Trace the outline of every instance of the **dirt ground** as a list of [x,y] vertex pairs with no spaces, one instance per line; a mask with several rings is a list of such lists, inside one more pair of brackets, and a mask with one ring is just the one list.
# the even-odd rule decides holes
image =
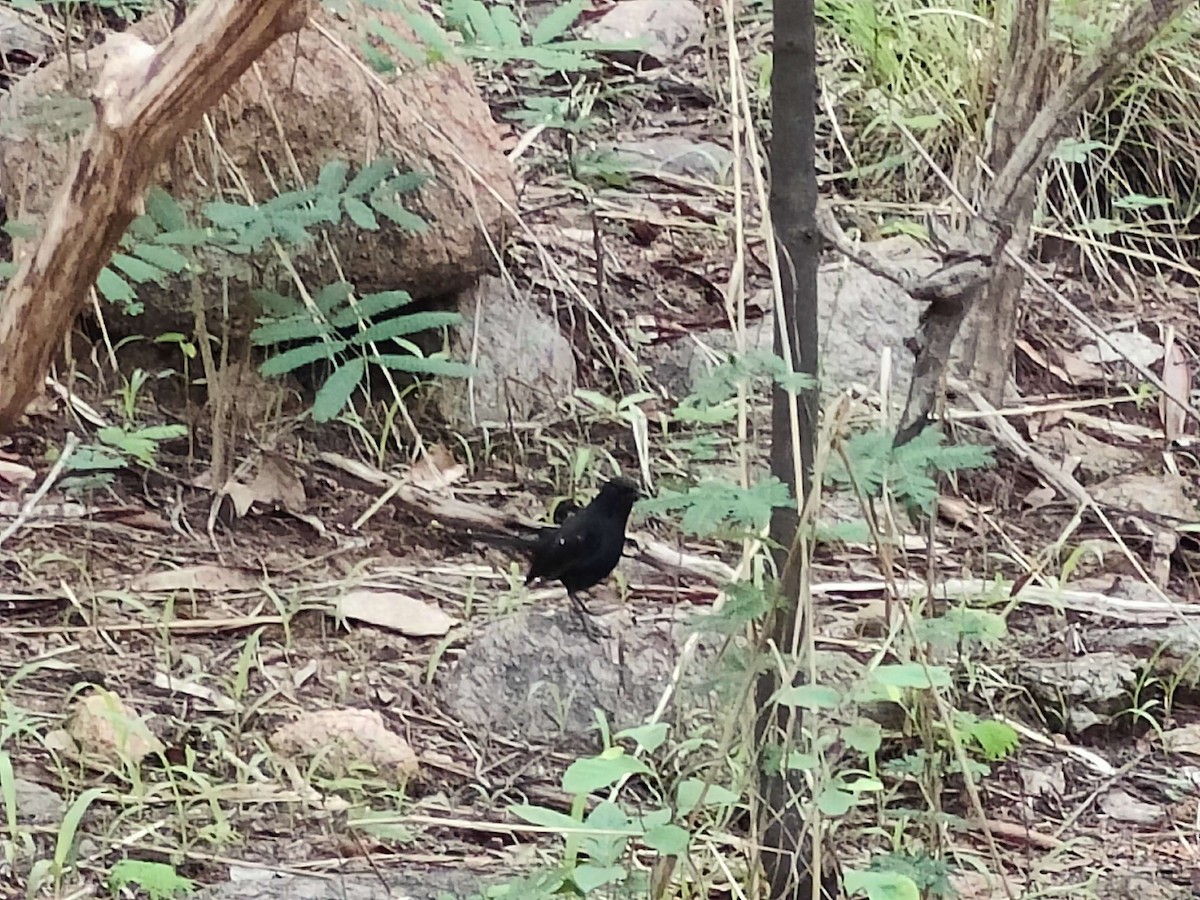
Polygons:
[[[207,469],[205,440],[168,442],[154,470],[125,470],[111,487],[65,495],[55,480],[53,456],[88,425],[58,401],[0,440],[0,741],[13,777],[0,770],[0,787],[16,799],[0,865],[0,894],[23,897],[34,858],[63,863],[58,896],[104,895],[111,866],[122,858],[167,861],[218,896],[357,896],[467,894],[552,858],[553,842],[515,828],[507,807],[518,801],[570,809],[558,781],[570,762],[597,749],[594,708],[603,708],[618,729],[642,722],[667,690],[692,615],[710,609],[734,546],[688,540],[670,518],[638,516],[621,580],[595,593],[610,638],[595,646],[577,633],[561,590],[526,590],[510,556],[477,546],[462,532],[487,511],[544,520],[556,495],[550,445],[450,433],[434,420],[417,422],[452,483],[424,482],[379,504],[389,482],[365,448],[340,427],[280,422],[270,447],[241,441],[253,506],[240,516],[196,481]],[[1199,890],[1196,658],[1200,657],[1196,533],[1197,456],[1186,438],[1168,443],[1160,413],[1122,362],[1089,357],[1092,338],[1033,293],[1023,320],[1010,433],[996,432],[966,399],[955,403],[949,431],[996,445],[997,466],[947,481],[931,533],[906,527],[905,549],[886,562],[867,544],[820,544],[810,576],[821,620],[819,650],[865,662],[881,644],[889,583],[918,600],[927,580],[1007,614],[1009,636],[996,647],[945,651],[959,666],[962,707],[1006,717],[1022,734],[1015,754],[992,762],[980,785],[987,820],[974,815],[958,774],[945,776],[935,828],[960,897],[1006,897],[1004,887],[979,875],[1001,861],[1012,896],[1180,898]],[[523,160],[522,215],[593,296],[596,245],[606,254],[604,308],[620,323],[654,319],[659,339],[643,349],[648,372],[677,341],[725,327],[721,286],[730,278],[732,189],[719,179],[665,173],[584,192],[566,177],[562,145],[548,134]],[[616,101],[595,140],[629,142],[663,136],[727,145],[729,130],[720,82],[699,58],[657,76],[613,76],[640,89],[635,101]],[[1197,336],[1194,298],[1166,292],[1133,300],[1096,294],[1086,311],[1107,332],[1138,332],[1157,344],[1167,324],[1188,352]],[[636,472],[629,434],[616,422],[547,414],[543,429],[561,443],[603,447]],[[845,864],[891,849],[866,807],[835,834]],[[332,733],[355,733],[368,767],[320,765]],[[913,774],[889,773],[888,799],[894,808],[926,806]],[[143,423],[178,421],[181,410],[146,393],[137,413]],[[538,275],[520,235],[508,250],[520,278],[538,292]],[[748,242],[751,287],[770,285],[761,246]],[[81,399],[112,415],[119,399],[79,385]],[[1084,291],[1080,275],[1044,268],[1068,295]],[[717,874],[706,873],[710,896],[742,896]],[[702,562],[672,564],[653,548],[682,550]],[[723,645],[706,641],[697,666],[715,661]],[[658,478],[674,471],[668,451],[657,447]],[[464,519],[445,514],[448,497],[470,506]],[[581,359],[591,351],[583,328],[571,334]],[[586,318],[556,298],[561,322]],[[599,241],[577,239],[581,222],[599,228]],[[677,727],[709,713],[674,710]],[[265,882],[271,872],[315,880]],[[744,823],[733,819],[725,833],[744,838]],[[508,103],[492,83],[497,117]],[[850,514],[831,500],[830,517]],[[917,740],[901,728],[897,746]]]

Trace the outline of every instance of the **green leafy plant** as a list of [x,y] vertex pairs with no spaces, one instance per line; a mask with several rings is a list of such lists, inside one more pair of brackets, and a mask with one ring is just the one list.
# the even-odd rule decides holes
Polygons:
[[171,195],[157,186],[148,190],[145,214],[136,218],[121,240],[121,247],[98,277],[97,287],[108,302],[121,303],[130,315],[142,312],[135,285],[150,283],[164,284],[171,277],[200,264],[180,251],[210,250],[237,257],[260,249],[266,241],[274,239],[287,246],[304,246],[312,240],[312,228],[339,224],[345,216],[363,230],[378,231],[381,217],[408,231],[421,233],[429,228],[423,219],[406,208],[399,198],[418,189],[428,178],[420,173],[399,171],[391,157],[379,157],[350,177],[350,165],[339,159],[324,164],[314,185],[280,194],[256,205],[213,200],[202,207],[198,218],[189,215]]
[[791,506],[793,501],[786,485],[771,475],[745,489],[725,481],[707,480],[681,490],[661,489],[658,496],[638,505],[643,511],[657,513],[682,513],[681,526],[685,532],[701,536],[718,536],[734,539],[756,534],[766,527],[773,508]]
[[[322,289],[308,305],[294,299],[266,291],[255,291],[255,297],[268,312],[250,337],[257,346],[282,349],[263,363],[260,370],[265,377],[281,375],[319,362],[328,364],[331,370],[315,397],[312,415],[316,421],[328,421],[342,411],[367,374],[369,365],[419,376],[464,377],[472,372],[468,365],[448,359],[444,351],[426,355],[419,346],[406,338],[412,334],[461,324],[459,313],[443,311],[399,312],[412,301],[406,291],[386,291],[355,298],[351,285],[338,281]],[[389,341],[408,352],[404,354],[379,352],[379,345]]]
[[110,871],[107,883],[113,897],[120,897],[126,888],[135,887],[152,900],[169,900],[180,895],[188,895],[194,892],[196,886],[193,880],[180,876],[172,865],[163,863],[125,858],[116,863]]
[[[706,799],[695,781],[684,782],[677,791],[676,810],[666,806],[631,814],[610,799],[599,800],[589,811],[587,805],[590,797],[633,775],[655,780],[653,769],[618,746],[612,746],[596,756],[575,760],[564,773],[561,788],[573,798],[570,815],[549,808],[525,804],[511,807],[509,811],[525,822],[560,832],[564,840],[563,865],[536,874],[536,890],[554,893],[573,891],[585,896],[606,889],[634,890],[636,896],[645,896],[644,875],[629,865],[624,858],[636,843],[664,855],[683,855],[691,840],[688,830],[675,823],[676,813],[683,817],[700,802],[715,806],[737,801],[737,794],[711,784]],[[652,726],[621,732],[615,737],[632,739],[649,752],[661,745],[666,736],[666,726]],[[501,896],[543,896],[537,893]]]
[[151,469],[155,464],[160,444],[166,441],[175,440],[187,435],[187,426],[166,424],[141,428],[129,426],[111,426],[99,429],[96,434],[97,441],[79,446],[67,460],[66,467],[73,474],[63,479],[62,488],[68,491],[78,491],[106,486],[112,483],[117,473],[135,462]]
[[465,41],[459,50],[469,58],[499,62],[526,61],[544,69],[564,71],[576,71],[598,68],[599,62],[594,58],[597,53],[636,50],[641,45],[638,41],[602,42],[567,37],[569,31],[587,4],[584,0],[568,0],[554,8],[526,34],[511,7],[503,3],[487,3],[482,0],[445,0],[443,7],[446,24],[460,34]]
[[128,424],[134,423],[137,413],[137,400],[142,388],[150,377],[146,371],[140,368],[135,368],[132,374],[127,378],[123,378],[123,382],[119,392],[121,401],[121,409],[124,421]]
[[877,496],[886,485],[892,495],[907,506],[928,512],[937,498],[937,475],[984,467],[992,463],[991,448],[978,445],[946,445],[944,436],[937,427],[928,427],[913,440],[898,448],[893,447],[893,435],[890,431],[874,430],[854,435],[844,445],[844,460],[837,460],[829,471],[832,484],[861,490],[865,496]]
[[556,129],[573,134],[580,134],[588,131],[596,126],[597,121],[593,115],[578,113],[572,98],[553,96],[531,96],[524,99],[522,107],[505,113],[505,117],[531,128],[537,126]]

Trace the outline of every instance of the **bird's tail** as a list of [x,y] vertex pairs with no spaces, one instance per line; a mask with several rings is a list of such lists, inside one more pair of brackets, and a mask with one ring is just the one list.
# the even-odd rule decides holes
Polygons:
[[494,546],[523,550],[530,550],[536,545],[538,538],[537,533],[527,534],[517,534],[472,530],[468,530],[462,534],[469,539]]

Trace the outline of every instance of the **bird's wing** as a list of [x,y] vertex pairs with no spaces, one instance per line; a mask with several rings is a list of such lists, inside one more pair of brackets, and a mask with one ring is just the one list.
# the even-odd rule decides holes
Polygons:
[[558,579],[568,569],[577,562],[581,554],[585,553],[594,541],[593,530],[586,519],[579,514],[574,514],[561,527],[552,532],[545,533],[533,554],[529,580],[540,578],[552,580]]

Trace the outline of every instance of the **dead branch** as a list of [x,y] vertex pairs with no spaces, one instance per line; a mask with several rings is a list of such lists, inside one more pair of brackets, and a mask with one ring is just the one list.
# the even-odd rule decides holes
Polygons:
[[24,255],[0,305],[0,430],[10,429],[39,390],[54,353],[82,307],[85,297],[139,209],[144,194],[169,147],[196,127],[202,117],[280,35],[299,30],[307,20],[308,0],[206,0],[157,48],[126,35],[115,35],[104,45],[109,55],[93,96],[97,116],[85,139],[76,168],[61,190],[46,219],[44,235],[34,251]]

